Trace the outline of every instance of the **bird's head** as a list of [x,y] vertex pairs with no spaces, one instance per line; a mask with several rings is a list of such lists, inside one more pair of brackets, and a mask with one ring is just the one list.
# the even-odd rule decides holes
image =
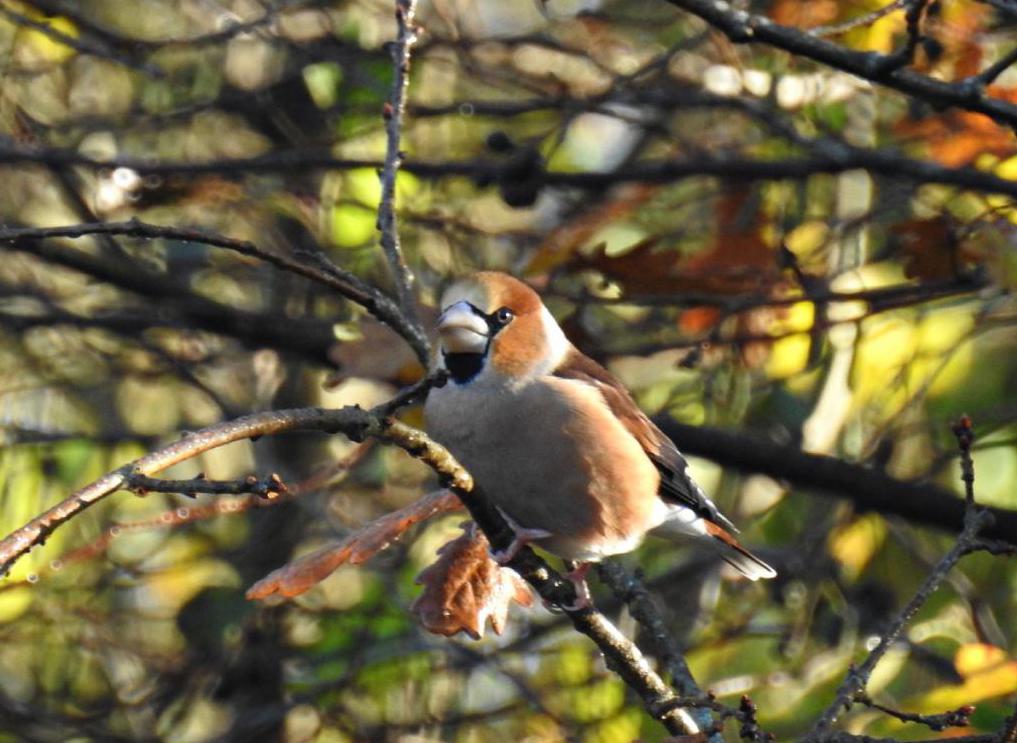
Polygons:
[[437,328],[440,339],[439,366],[448,370],[454,382],[460,384],[483,382],[500,383],[516,383],[542,375],[555,368],[568,350],[570,345],[564,334],[535,291],[524,283],[506,274],[495,272],[482,272],[456,282],[444,292],[441,302],[442,311]]

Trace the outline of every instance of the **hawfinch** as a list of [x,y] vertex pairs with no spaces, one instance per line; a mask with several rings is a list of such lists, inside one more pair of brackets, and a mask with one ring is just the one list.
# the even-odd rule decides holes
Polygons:
[[517,536],[510,549],[494,557],[504,564],[527,542],[580,565],[571,572],[582,607],[590,604],[584,578],[593,561],[634,550],[648,532],[665,537],[692,537],[719,550],[720,556],[750,580],[773,577],[776,571],[738,543],[733,526],[689,476],[687,463],[673,443],[641,412],[625,388],[608,371],[573,346],[534,290],[504,273],[483,272],[453,284],[443,295],[437,330],[441,341],[435,364],[450,375],[446,386],[430,391],[425,408],[426,425],[431,436],[448,448],[473,476],[483,494],[500,510]]

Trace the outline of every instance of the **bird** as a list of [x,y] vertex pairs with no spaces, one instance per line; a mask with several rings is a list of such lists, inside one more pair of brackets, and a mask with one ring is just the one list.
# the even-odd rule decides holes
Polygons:
[[578,597],[574,610],[592,604],[586,576],[592,565],[604,558],[634,551],[648,533],[674,540],[689,538],[710,546],[741,574],[752,581],[775,577],[775,570],[739,543],[736,529],[691,477],[687,462],[672,441],[641,411],[621,381],[574,346],[533,288],[504,272],[482,271],[454,282],[442,293],[437,330],[439,344],[433,370],[447,376],[445,385],[431,390],[424,405],[425,430],[470,472],[480,492],[497,508],[515,534],[510,547],[492,555],[501,565],[509,562],[523,545],[532,544],[565,560]]

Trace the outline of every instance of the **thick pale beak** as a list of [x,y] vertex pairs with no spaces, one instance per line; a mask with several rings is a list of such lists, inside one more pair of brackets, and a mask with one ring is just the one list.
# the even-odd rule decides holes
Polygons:
[[485,319],[477,314],[471,305],[465,301],[460,301],[447,308],[440,317],[437,325],[443,350],[447,353],[483,353],[487,346],[489,338],[489,328]]

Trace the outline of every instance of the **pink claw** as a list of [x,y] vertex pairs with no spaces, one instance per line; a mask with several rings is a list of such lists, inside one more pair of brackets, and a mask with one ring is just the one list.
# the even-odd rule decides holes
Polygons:
[[575,603],[563,608],[569,611],[577,611],[593,607],[592,595],[586,580],[586,577],[593,565],[591,562],[583,562],[565,575],[574,586],[577,598]]
[[514,539],[506,549],[492,551],[490,556],[500,565],[505,565],[513,559],[524,546],[539,540],[552,536],[551,532],[541,529],[534,529],[523,527],[500,508],[496,507],[511,529],[514,534]]
[[577,596],[576,601],[572,604],[561,606],[544,601],[544,607],[557,614],[563,611],[579,611],[593,607],[592,596],[586,581],[586,577],[594,563],[585,562],[579,564],[573,569],[564,575],[573,585]]

